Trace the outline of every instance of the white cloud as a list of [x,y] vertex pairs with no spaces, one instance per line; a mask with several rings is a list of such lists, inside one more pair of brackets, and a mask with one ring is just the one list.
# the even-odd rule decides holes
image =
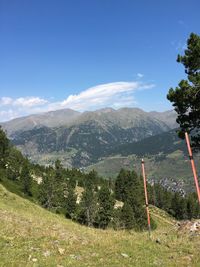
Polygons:
[[141,73],[137,73],[137,77],[139,78],[143,78],[144,76],[145,75]]
[[44,99],[37,97],[22,97],[15,99],[8,97],[3,97],[1,98],[0,99],[0,105],[3,106],[9,105],[12,106],[30,107],[39,106],[47,103],[48,101]]
[[[71,95],[65,100],[60,104],[64,107],[68,107],[73,108],[79,110],[94,109],[99,108],[103,106],[109,106],[111,107],[115,105],[115,102],[121,103],[121,106],[126,106],[128,102],[129,106],[130,104],[130,99],[132,99],[132,104],[136,103],[135,102],[133,96],[129,97],[134,91],[143,89],[152,88],[153,85],[148,85],[137,82],[112,82],[114,83],[110,83],[98,85],[94,87],[89,88],[86,90],[76,95]],[[128,101],[127,100],[127,96],[129,96]]]
[[24,97],[26,98],[20,97],[22,98],[17,98],[17,99],[13,101],[13,105],[25,107],[29,107],[40,106],[45,104],[49,102],[48,101],[44,99],[37,97]]
[[1,98],[0,99],[0,105],[3,106],[11,104],[13,100],[11,99],[13,98],[7,97],[3,97]]
[[146,84],[136,81],[126,82],[120,81],[122,82],[117,82],[102,84],[89,88],[77,94],[70,95],[64,100],[56,102],[52,100],[50,101],[43,99],[39,97],[22,97],[15,99],[8,97],[4,97],[0,98],[0,121],[5,121],[17,117],[37,113],[66,108],[70,108],[78,111],[93,110],[105,107],[114,107],[112,108],[129,107],[133,106],[137,103],[134,97],[134,92],[136,91],[153,88],[155,86],[152,84]]
[[18,112],[11,109],[7,109],[9,110],[0,110],[0,120],[1,122],[13,119],[21,115],[18,113]]

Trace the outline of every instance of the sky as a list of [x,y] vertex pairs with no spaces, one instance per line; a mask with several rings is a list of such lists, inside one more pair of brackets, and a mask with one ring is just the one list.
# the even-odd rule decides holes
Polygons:
[[162,111],[172,109],[171,103],[165,98],[170,87],[175,87],[181,79],[185,78],[184,68],[181,64],[176,62],[177,54],[183,54],[186,48],[187,40],[191,32],[200,34],[200,0],[194,0],[187,1],[181,0],[87,0],[0,0],[0,122],[5,121],[18,117],[40,112],[66,108],[70,108],[80,111],[100,109],[106,107],[112,107],[116,109],[123,107],[137,107],[147,111],[155,110]]

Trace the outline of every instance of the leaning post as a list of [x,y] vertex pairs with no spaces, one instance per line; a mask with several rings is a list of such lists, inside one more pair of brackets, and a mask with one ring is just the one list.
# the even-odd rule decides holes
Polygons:
[[193,174],[196,188],[199,204],[200,206],[200,190],[198,180],[197,173],[194,161],[191,147],[190,142],[189,136],[187,132],[185,132],[185,137],[188,150],[190,160]]
[[146,179],[145,168],[144,164],[144,160],[142,158],[142,172],[144,185],[145,201],[146,210],[147,216],[148,229],[149,233],[149,237],[150,237],[151,231],[150,214],[149,212],[148,199],[147,186]]

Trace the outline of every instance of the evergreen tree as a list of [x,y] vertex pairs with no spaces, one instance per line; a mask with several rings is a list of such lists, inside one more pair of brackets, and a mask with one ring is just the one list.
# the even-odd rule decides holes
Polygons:
[[190,221],[193,218],[200,218],[200,207],[198,201],[198,199],[196,193],[190,193],[187,197],[186,201],[187,203],[187,217]]
[[48,167],[50,168],[46,168],[45,172],[42,179],[42,182],[39,188],[39,198],[41,205],[45,208],[49,209],[53,209],[55,206],[55,200],[54,202],[55,196],[55,190],[54,171],[52,167]]
[[118,208],[114,208],[111,222],[111,226],[116,230],[121,229],[122,226],[123,228],[121,217],[121,212],[122,208],[120,207],[116,207]]
[[0,168],[3,168],[1,167],[5,168],[6,160],[7,153],[9,148],[9,142],[8,138],[7,138],[5,133],[2,129],[0,125]]
[[179,124],[181,129],[179,132],[179,136],[184,138],[184,132],[186,131],[191,132],[193,144],[195,147],[200,149],[200,100],[199,102],[200,96],[200,36],[196,34],[192,33],[191,34],[187,42],[187,48],[184,56],[178,55],[177,62],[182,63],[185,68],[185,72],[187,75],[188,80],[181,80],[179,84],[175,89],[171,88],[168,93],[167,97],[173,104],[178,115],[177,120]]
[[96,171],[94,170],[90,171],[87,175],[86,173],[86,177],[84,187],[94,187],[94,185],[96,185],[98,181],[98,175]]
[[32,177],[31,177],[29,168],[28,161],[25,161],[22,168],[20,178],[22,185],[22,191],[27,195],[32,196],[31,188],[32,186]]
[[135,227],[136,223],[134,216],[134,213],[132,208],[130,204],[126,201],[125,202],[121,210],[120,219],[122,228],[130,230],[131,229]]
[[[144,196],[143,181],[142,177],[138,177],[136,173],[133,171],[134,172],[127,171],[122,169],[119,174],[116,180],[115,186],[115,190],[116,198],[122,201],[127,203],[129,205],[128,208],[130,213],[133,218],[133,220],[134,228],[138,230],[146,229],[147,227],[147,220],[146,216],[145,207],[144,208],[145,203]],[[131,212],[130,210],[130,206],[132,210]],[[127,208],[126,205],[125,208]]]
[[68,186],[67,190],[66,205],[66,217],[72,219],[74,219],[75,215],[76,207],[77,195],[76,195],[73,187],[69,186]]
[[96,222],[97,226],[103,229],[104,229],[107,227],[111,220],[113,214],[114,204],[114,200],[113,195],[112,195],[108,186],[104,185],[103,185],[99,191],[98,194],[98,210],[96,218]]
[[64,180],[64,175],[63,177],[64,170],[59,160],[58,159],[55,163],[55,167],[54,182],[54,197],[53,199],[56,212],[60,213],[60,211],[64,208],[65,204],[65,202],[64,193],[67,186],[67,184]]
[[164,206],[165,202],[163,189],[159,184],[155,184],[154,186],[156,198],[155,201],[156,199],[156,206],[162,209]]
[[97,208],[97,201],[96,196],[94,193],[94,189],[93,191],[92,187],[86,187],[82,195],[81,202],[80,202],[77,214],[77,219],[81,224],[85,224],[90,227],[94,225]]
[[9,152],[6,159],[6,167],[7,177],[8,179],[15,180],[19,178],[20,177],[21,165],[22,167],[25,161],[25,160],[21,153],[16,148],[12,147],[10,147],[9,150]]
[[55,181],[57,184],[61,184],[63,181],[63,174],[64,170],[62,165],[60,161],[61,160],[56,160],[55,165]]
[[117,200],[124,201],[126,200],[128,193],[132,187],[133,186],[138,186],[137,181],[136,183],[137,178],[137,174],[133,171],[134,172],[131,172],[127,170],[121,169],[116,179],[115,186],[115,195]]
[[133,227],[137,230],[140,230],[147,229],[147,218],[144,203],[145,202],[140,200],[144,199],[141,197],[141,193],[139,196],[138,193],[140,191],[134,191],[134,189],[132,188],[129,193],[127,200],[127,201],[131,207],[133,211],[135,222],[135,227]]
[[184,198],[180,196],[180,194],[176,192],[173,197],[172,200],[172,202],[171,206],[174,217],[180,220],[188,218],[187,217],[187,204],[185,199]]

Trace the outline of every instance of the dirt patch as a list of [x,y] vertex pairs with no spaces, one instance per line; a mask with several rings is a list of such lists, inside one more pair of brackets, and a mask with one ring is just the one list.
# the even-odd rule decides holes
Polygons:
[[187,221],[179,222],[178,225],[178,231],[181,232],[187,233],[200,235],[200,218],[199,220]]

